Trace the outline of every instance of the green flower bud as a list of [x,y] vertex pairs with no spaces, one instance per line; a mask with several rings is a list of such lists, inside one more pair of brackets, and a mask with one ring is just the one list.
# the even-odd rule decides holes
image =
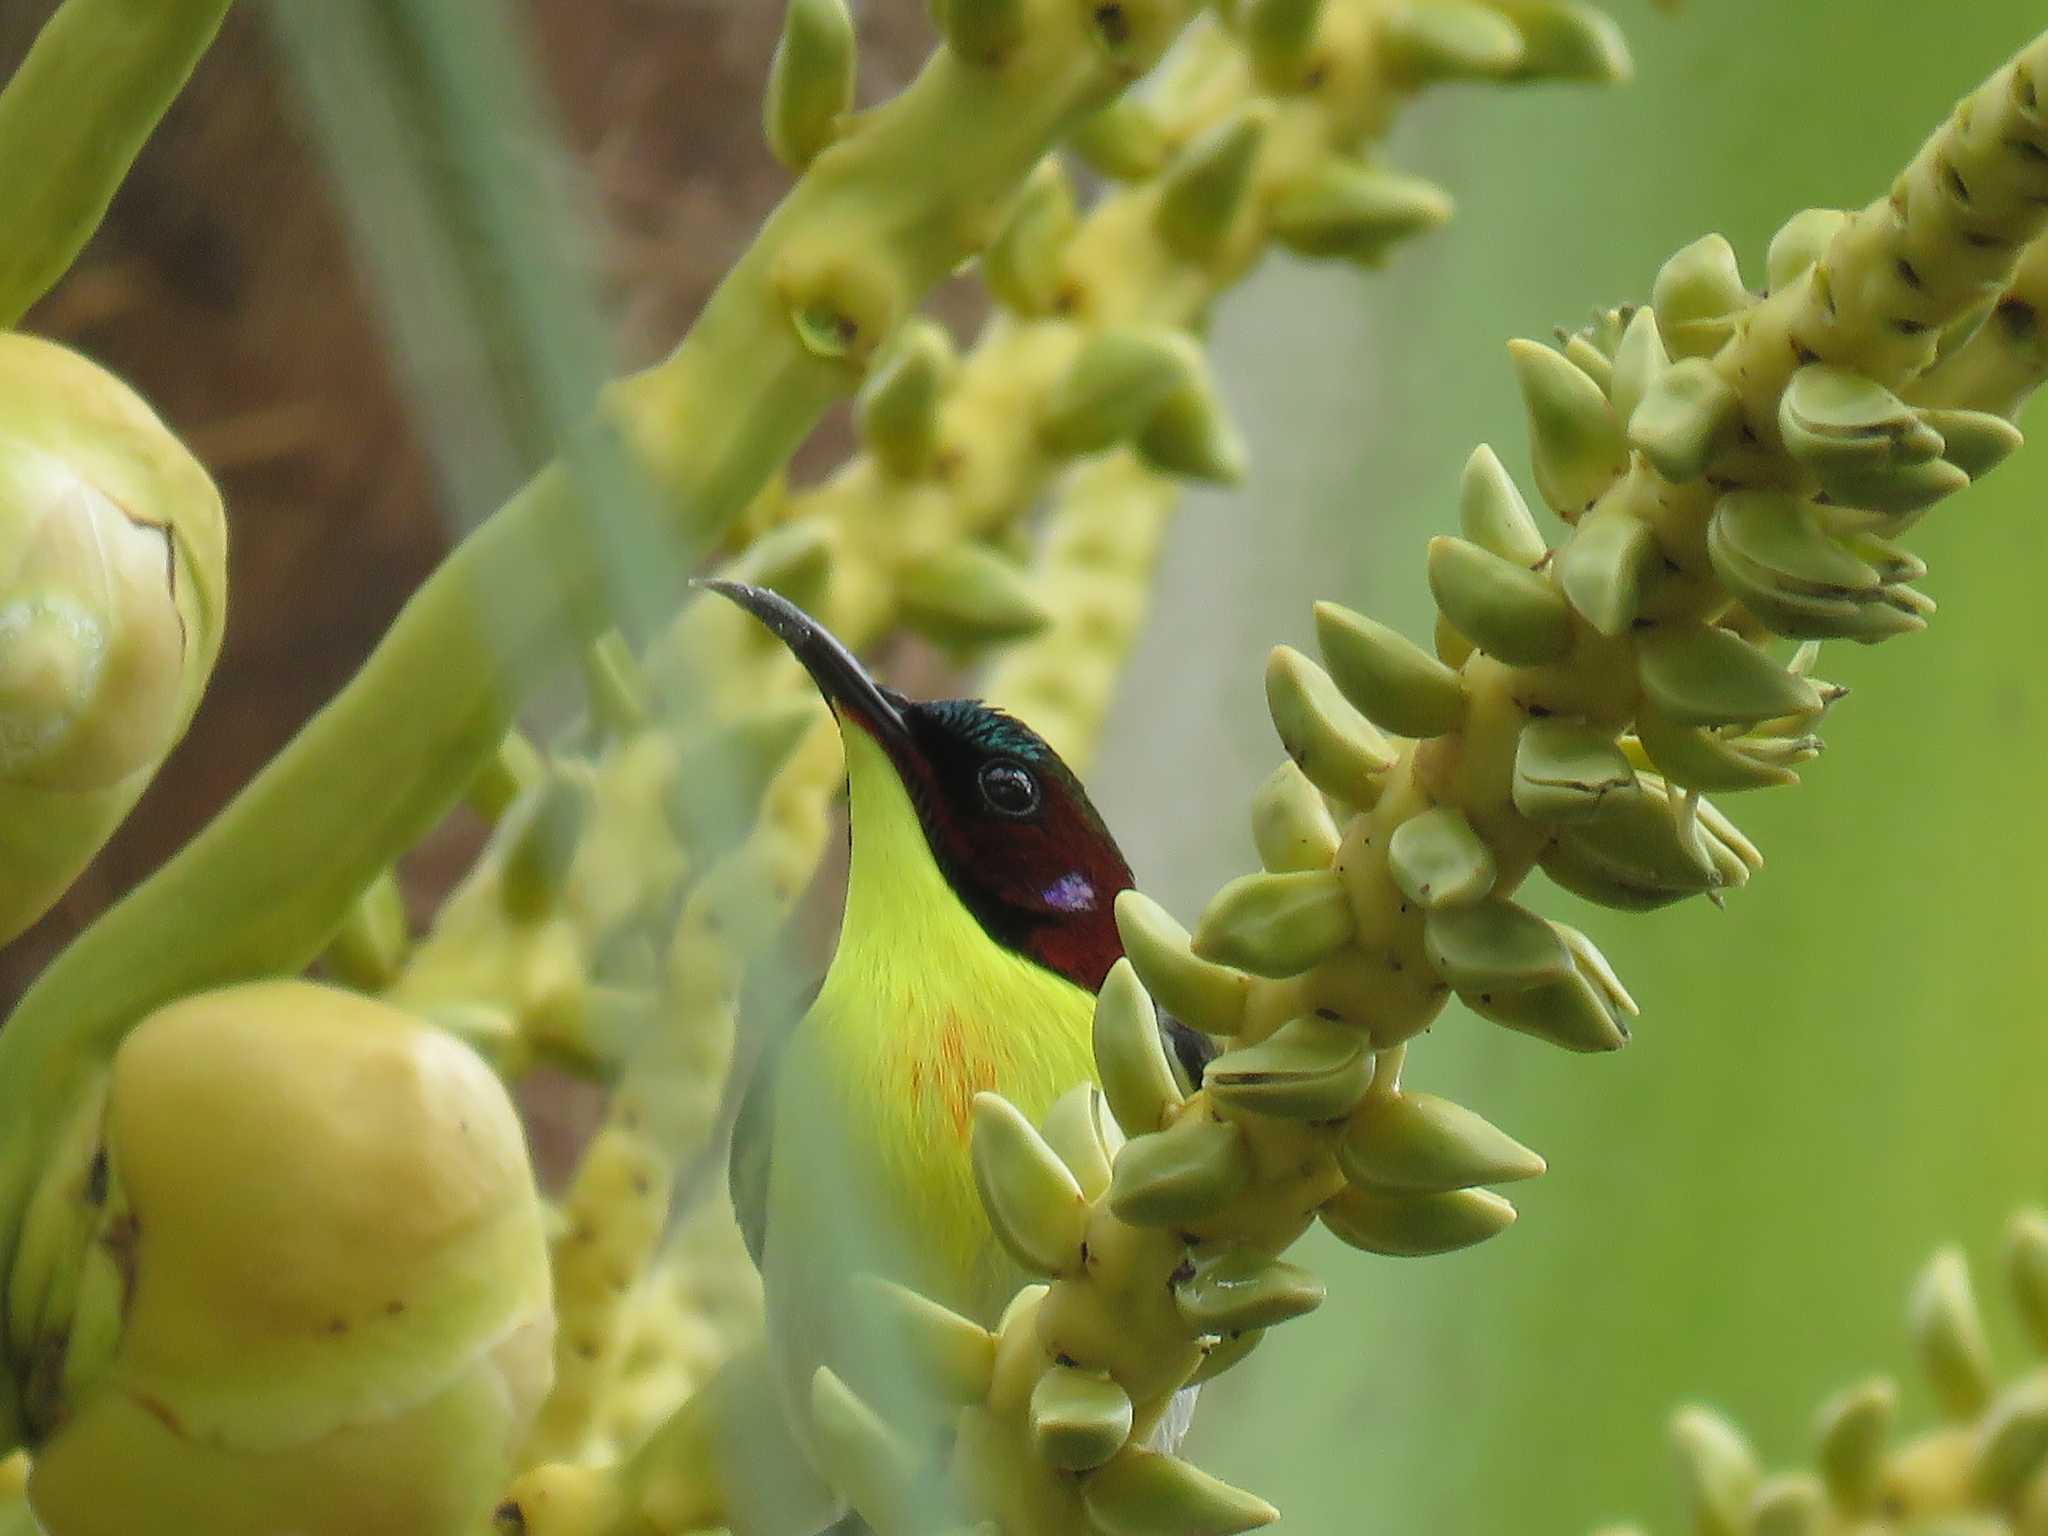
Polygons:
[[225,529],[219,497],[204,471],[140,398],[112,375],[62,347],[20,333],[0,333],[0,944],[40,917],[117,826],[190,721],[218,653],[225,618]]
[[1614,639],[1629,631],[1642,611],[1645,591],[1663,567],[1662,553],[1652,529],[1627,505],[1618,500],[1601,503],[1588,513],[1558,555],[1559,583],[1571,604],[1603,635]]
[[1774,491],[1743,491],[1723,496],[1707,528],[1707,547],[1716,575],[1753,616],[1777,633],[1800,639],[1853,638],[1868,642],[1926,627],[1918,595],[1897,584],[1910,567],[1897,567],[1898,575],[1874,566],[1859,553],[1857,538],[1833,532],[1814,505]]
[[1779,404],[1779,426],[1788,454],[1816,476],[1833,501],[1882,514],[1916,513],[1968,483],[1969,474],[1941,458],[1946,445],[1940,432],[1883,386],[1851,370],[1824,364],[1810,364],[1792,375]]
[[1627,439],[1667,481],[1681,482],[1699,478],[1739,416],[1740,400],[1735,390],[1706,358],[1687,358],[1671,365],[1653,379],[1627,422]]
[[1813,686],[1731,631],[1704,625],[1666,625],[1644,632],[1638,643],[1638,674],[1647,698],[1675,723],[1695,725],[1747,724],[1787,716],[1811,716],[1819,714],[1823,702]]
[[1314,1311],[1326,1297],[1326,1288],[1315,1276],[1295,1265],[1265,1256],[1246,1246],[1230,1246],[1195,1262],[1193,1274],[1174,1288],[1176,1303],[1185,1322],[1197,1332],[1227,1335],[1258,1331]]
[[1538,490],[1551,509],[1568,521],[1575,521],[1628,467],[1628,443],[1622,424],[1597,382],[1560,353],[1531,340],[1510,341],[1509,350],[1529,422],[1531,462]]
[[1040,1376],[1031,1393],[1029,1419],[1035,1451],[1051,1466],[1066,1472],[1086,1471],[1103,1465],[1130,1440],[1134,1407],[1128,1394],[1107,1374],[1056,1364]]
[[1319,648],[1331,677],[1345,697],[1376,725],[1398,734],[1421,738],[1449,733],[1463,721],[1468,700],[1457,672],[1391,628],[1334,603],[1319,602],[1314,609]]
[[1814,208],[1798,212],[1777,231],[1769,245],[1766,260],[1767,288],[1774,293],[1788,287],[1821,257],[1848,219],[1848,214],[1840,210]]
[[1268,776],[1252,799],[1252,826],[1254,842],[1265,870],[1276,873],[1328,868],[1340,843],[1339,831],[1320,793],[1290,758]]
[[107,1229],[99,1245],[114,1280],[101,1294],[82,1286],[70,1338],[102,1338],[67,1384],[63,1411],[36,1457],[29,1495],[44,1526],[63,1533],[358,1533],[368,1529],[458,1533],[479,1524],[549,1383],[553,1322],[540,1210],[518,1120],[497,1079],[463,1045],[386,1005],[297,980],[243,985],[168,1006],[138,1025],[114,1057],[103,1126]]
[[1732,791],[1798,783],[1796,765],[1812,759],[1822,749],[1819,737],[1811,735],[1793,737],[1716,731],[1710,728],[1678,724],[1660,708],[1646,701],[1639,709],[1634,729],[1644,752],[1666,780],[1694,791]]
[[1147,102],[1127,91],[1087,118],[1073,134],[1069,147],[1093,170],[1108,179],[1128,182],[1148,179],[1163,170],[1169,153],[1166,135],[1157,111]]
[[1203,1083],[1213,1100],[1235,1109],[1295,1120],[1328,1121],[1350,1113],[1371,1085],[1376,1061],[1367,1036],[1355,1027],[1311,1015],[1289,1020],[1265,1040],[1219,1055],[1205,1070]]
[[2048,1381],[2038,1377],[2019,1381],[1997,1399],[1979,1427],[1971,1476],[1979,1497],[1992,1506],[2007,1506],[2024,1494],[2044,1465],[2048,1465]]
[[1523,990],[1461,992],[1461,999],[1477,1014],[1495,1023],[1575,1052],[1602,1052],[1620,1049],[1630,1038],[1624,1017],[1628,1013],[1611,990],[1600,984],[1600,979],[1575,963],[1565,977]]
[[2023,435],[2006,417],[1985,411],[1958,409],[1921,409],[1918,414],[1923,425],[1939,433],[1944,440],[1943,456],[1947,462],[1964,472],[1974,482],[1992,471],[2023,444]]
[[1580,0],[1538,0],[1532,4],[1517,4],[1511,13],[1523,37],[1523,60],[1516,72],[1518,78],[1567,80],[1601,84],[1625,82],[1633,75],[1632,61],[1619,26],[1607,14]]
[[1427,571],[1431,592],[1444,615],[1481,650],[1511,665],[1534,666],[1560,660],[1570,648],[1571,622],[1564,595],[1543,576],[1457,537],[1438,536],[1429,541]]
[[1454,806],[1438,806],[1402,822],[1391,835],[1387,852],[1388,868],[1396,884],[1413,903],[1427,911],[1477,903],[1492,890],[1498,875],[1492,850],[1472,828],[1464,813]]
[[1573,971],[1571,955],[1550,923],[1509,900],[1486,900],[1473,905],[1443,908],[1430,912],[1425,922],[1425,951],[1439,975],[1460,993],[1519,992],[1571,977]]
[[1128,957],[1113,965],[1098,995],[1093,1021],[1093,1051],[1110,1111],[1127,1134],[1147,1134],[1162,1128],[1183,1099],[1163,1049],[1156,1011]]
[[1365,1252],[1394,1257],[1423,1257],[1455,1251],[1486,1240],[1511,1227],[1517,1214],[1510,1202],[1488,1190],[1462,1189],[1439,1193],[1415,1194],[1369,1190],[1351,1184],[1319,1209],[1318,1215],[1326,1227],[1342,1241]]
[[1772,1478],[1761,1485],[1753,1498],[1749,1518],[1749,1536],[1820,1536],[1827,1527],[1828,1514],[1824,1492],[1818,1481],[1809,1475],[1796,1474]]
[[1116,1158],[1109,1204],[1118,1218],[1135,1226],[1182,1226],[1213,1214],[1244,1187],[1253,1169],[1241,1127],[1191,1111],[1162,1131],[1132,1138]]
[[1722,1417],[1697,1406],[1679,1412],[1672,1425],[1672,1438],[1694,1528],[1702,1536],[1749,1536],[1749,1508],[1761,1478],[1755,1455],[1739,1431]]
[[1660,334],[1654,310],[1646,306],[1635,310],[1628,321],[1615,354],[1609,387],[1610,397],[1619,419],[1628,423],[1656,381],[1671,365]]
[[1394,752],[1380,732],[1344,698],[1337,686],[1321,668],[1291,647],[1277,646],[1269,655],[1265,681],[1269,712],[1284,749],[1316,787],[1336,799],[1358,808],[1368,808],[1379,799],[1380,775],[1394,763]]
[[1172,163],[1162,181],[1155,216],[1157,231],[1166,245],[1191,262],[1209,262],[1225,248],[1244,211],[1256,161],[1271,122],[1272,108],[1262,101],[1254,101],[1195,141]]
[[1162,472],[1211,484],[1234,485],[1244,478],[1249,453],[1215,387],[1205,363],[1161,402],[1133,444],[1146,464]]
[[1708,548],[1718,573],[1725,564],[1746,583],[1758,580],[1758,574],[1796,595],[1868,599],[1883,584],[1879,571],[1861,559],[1823,523],[1819,509],[1796,497],[1772,491],[1740,491],[1721,497],[1708,527]]
[[1549,547],[1511,476],[1489,445],[1479,445],[1469,457],[1461,476],[1460,528],[1467,540],[1510,563],[1530,569],[1543,559]]
[[1295,87],[1314,41],[1324,12],[1324,0],[1242,0],[1235,9],[1238,33],[1259,77],[1274,88],[1283,91]]
[[1847,458],[1888,458],[1904,462],[1922,462],[1939,455],[1944,447],[1940,434],[1922,423],[1919,414],[1882,385],[1851,369],[1814,362],[1794,372],[1780,399],[1779,415],[1788,450],[1802,460],[1817,462],[1831,456]]
[[2006,1253],[2007,1269],[2017,1309],[2037,1350],[2048,1355],[2048,1215],[2031,1210],[2016,1214],[2008,1231]]
[[1607,797],[1595,818],[1561,829],[1539,861],[1547,874],[1565,889],[1622,910],[1644,910],[1746,881],[1749,871],[1762,867],[1761,854],[1715,809],[1703,800],[1689,824],[1680,820],[1681,801],[1660,776],[1638,774],[1639,793]]
[[1673,255],[1661,268],[1653,284],[1652,305],[1661,339],[1674,358],[1711,356],[1733,333],[1735,319],[1755,301],[1744,285],[1733,247],[1719,234],[1704,237]]
[[1988,1345],[1961,1252],[1946,1248],[1934,1256],[1921,1275],[1910,1304],[1909,1322],[1924,1370],[1946,1415],[1954,1421],[1964,1422],[1980,1416],[1992,1400],[1995,1379]]
[[1337,1153],[1340,1166],[1353,1184],[1418,1193],[1434,1193],[1531,1178],[1545,1171],[1544,1159],[1469,1110],[1435,1095],[1398,1091],[1370,1096],[1351,1119]]
[[800,171],[834,139],[839,120],[853,105],[857,61],[853,22],[845,0],[788,0],[782,32],[772,59],[764,102],[764,129],[770,149],[785,166]]
[[565,891],[584,830],[595,806],[588,785],[566,776],[555,776],[547,781],[516,821],[508,821],[504,830],[505,852],[498,895],[505,915],[520,923],[533,923],[553,910]]
[[974,1098],[971,1162],[981,1199],[995,1235],[1021,1266],[1038,1275],[1057,1276],[1078,1269],[1089,1216],[1089,1206],[1072,1172],[1019,1110],[999,1095],[983,1091]]
[[1260,873],[1239,877],[1221,888],[1199,920],[1193,940],[1193,951],[1199,957],[1268,977],[1288,977],[1304,971],[1349,941],[1354,931],[1353,913],[1342,879],[1333,869],[1319,869],[1278,874]]
[[[821,1366],[813,1376],[811,1402],[813,1441],[822,1470],[831,1484],[880,1536],[901,1536],[921,1527],[916,1498],[916,1462],[909,1445],[831,1370]],[[959,9],[964,0],[953,0],[953,9]]]
[[1230,1536],[1275,1522],[1280,1513],[1258,1497],[1229,1486],[1180,1459],[1132,1447],[1125,1450],[1082,1483],[1082,1498],[1088,1516],[1102,1536]]
[[1817,1461],[1833,1501],[1851,1515],[1866,1513],[1876,1500],[1887,1445],[1897,1413],[1897,1390],[1889,1380],[1878,1378],[1844,1391],[1824,1405],[1817,1420]]
[[1067,370],[1051,385],[1042,407],[1039,436],[1049,452],[1072,456],[1096,452],[1136,437],[1166,400],[1177,390],[1200,378],[1202,364],[1199,347],[1185,332],[1165,327],[1115,327],[1092,335]]
[[1516,810],[1532,820],[1544,822],[1581,822],[1601,814],[1609,797],[1628,793],[1635,788],[1635,772],[1609,729],[1577,721],[1553,718],[1530,720],[1518,737],[1512,792]]
[[871,1275],[855,1275],[852,1282],[863,1317],[878,1327],[891,1359],[900,1363],[914,1380],[949,1403],[965,1406],[985,1399],[995,1366],[996,1338],[990,1331],[909,1289]]
[[1613,1013],[1624,1018],[1639,1017],[1640,1009],[1602,953],[1582,931],[1561,922],[1553,922],[1553,927],[1571,952],[1580,977],[1590,984]]
[[1565,357],[1584,372],[1606,393],[1611,394],[1613,367],[1611,359],[1583,331],[1563,338],[1562,345]]
[[1939,458],[1919,463],[1831,463],[1819,475],[1823,488],[1837,504],[1886,516],[1902,517],[1922,512],[1968,485],[1970,476],[1958,466]]
[[1445,79],[1498,79],[1510,76],[1525,60],[1525,48],[1521,31],[1497,9],[1467,0],[1452,0],[1442,4],[1404,6],[1393,11],[1382,24],[1382,39],[1392,66],[1408,79],[1419,83]]
[[1208,1034],[1228,1036],[1242,1028],[1251,979],[1246,973],[1198,958],[1192,952],[1189,935],[1161,906],[1133,889],[1119,894],[1114,913],[1127,958],[1147,991],[1161,1008]]
[[1051,620],[1050,612],[1033,588],[1028,570],[982,543],[953,542],[909,564],[898,575],[898,596],[905,623],[943,644],[968,647],[1024,637],[1042,630]]
[[888,471],[905,479],[921,476],[930,468],[937,443],[940,404],[955,362],[950,336],[940,324],[921,317],[912,317],[883,352],[861,388],[855,403],[855,420],[866,448]]
[[982,278],[994,298],[1017,313],[1034,316],[1049,313],[1059,300],[1066,246],[1078,223],[1072,189],[1059,158],[1048,157],[1032,172],[1013,201],[999,233],[981,258]]
[[1091,1203],[1101,1197],[1109,1187],[1113,1157],[1125,1139],[1100,1088],[1092,1083],[1078,1083],[1056,1099],[1039,1127],[1046,1141],[1073,1173],[1084,1195]]
[[1395,243],[1441,228],[1452,217],[1453,205],[1447,193],[1429,181],[1332,156],[1319,161],[1306,175],[1282,188],[1271,201],[1270,222],[1274,239],[1301,255],[1322,258],[1341,258],[1367,266],[1379,265]]

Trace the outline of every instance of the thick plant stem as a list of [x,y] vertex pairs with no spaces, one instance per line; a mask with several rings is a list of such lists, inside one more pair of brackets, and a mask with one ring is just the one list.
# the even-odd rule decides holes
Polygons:
[[131,164],[218,30],[232,0],[67,0],[41,31],[26,58],[0,95],[0,294],[0,328],[11,328],[59,280],[97,228]]

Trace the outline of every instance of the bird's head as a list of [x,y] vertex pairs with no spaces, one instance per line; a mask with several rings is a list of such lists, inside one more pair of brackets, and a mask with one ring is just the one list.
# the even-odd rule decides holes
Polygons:
[[830,632],[778,594],[736,581],[702,582],[759,618],[802,662],[835,712],[844,738],[850,778],[857,881],[862,847],[919,832],[945,884],[992,941],[1094,992],[1123,951],[1113,916],[1115,897],[1134,882],[1125,860],[1075,775],[1040,736],[1015,718],[972,699],[915,701],[878,684]]

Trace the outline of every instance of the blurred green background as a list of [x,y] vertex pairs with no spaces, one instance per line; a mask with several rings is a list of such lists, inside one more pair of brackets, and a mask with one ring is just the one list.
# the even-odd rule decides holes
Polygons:
[[[1548,1156],[1550,1174],[1516,1193],[1522,1223],[1480,1251],[1422,1262],[1369,1259],[1325,1238],[1308,1250],[1332,1294],[1318,1317],[1275,1333],[1245,1371],[1210,1390],[1197,1453],[1218,1473],[1272,1495],[1292,1532],[1576,1532],[1623,1515],[1677,1527],[1665,1424],[1680,1397],[1709,1401],[1749,1426],[1772,1465],[1804,1460],[1811,1412],[1823,1395],[1874,1369],[1910,1370],[1900,1319],[1915,1269],[1937,1244],[1962,1243],[1990,1303],[2002,1217],[2048,1195],[2048,946],[2039,943],[2048,827],[2039,811],[2048,723],[2039,667],[2048,455],[2037,446],[1915,534],[1940,611],[1929,633],[1872,650],[1831,644],[1819,672],[1854,688],[1829,721],[1830,750],[1798,789],[1722,798],[1770,863],[1721,913],[1702,902],[1643,917],[1598,910],[1539,885],[1536,905],[1592,932],[1644,1006],[1632,1047],[1612,1058],[1574,1058],[1454,1012],[1410,1054],[1409,1082],[1468,1102]],[[1262,719],[1261,660],[1273,641],[1310,644],[1309,601],[1334,597],[1427,637],[1423,542],[1453,525],[1458,470],[1481,439],[1523,473],[1525,437],[1502,342],[1581,323],[1593,306],[1641,296],[1668,253],[1708,230],[1728,235],[1757,283],[1770,234],[1794,210],[1878,196],[1949,106],[2042,24],[2038,0],[1870,5],[1867,0],[1696,0],[1677,13],[1619,0],[1638,78],[1620,91],[1437,92],[1408,118],[1386,158],[1454,190],[1457,220],[1370,279],[1274,261],[1221,318],[1222,373],[1256,447],[1256,471],[1241,495],[1201,498],[1184,512],[1150,631],[1095,781],[1142,877],[1186,920],[1221,880],[1252,867],[1245,797],[1278,756]]]

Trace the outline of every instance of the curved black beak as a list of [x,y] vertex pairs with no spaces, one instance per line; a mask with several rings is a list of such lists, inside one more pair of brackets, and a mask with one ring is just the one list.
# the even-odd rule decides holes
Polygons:
[[706,578],[692,583],[721,594],[760,620],[799,659],[839,718],[859,724],[891,751],[909,745],[911,735],[903,713],[903,697],[878,685],[846,647],[825,628],[785,598],[765,588],[726,579]]

